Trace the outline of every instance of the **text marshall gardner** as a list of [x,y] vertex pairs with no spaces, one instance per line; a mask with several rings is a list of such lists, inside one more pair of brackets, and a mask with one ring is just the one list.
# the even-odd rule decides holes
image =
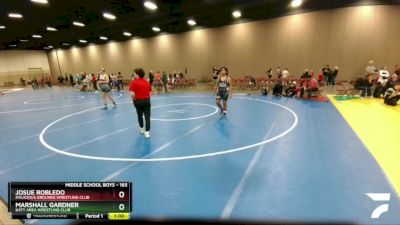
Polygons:
[[16,208],[37,208],[41,207],[52,208],[59,208],[57,207],[64,208],[79,208],[79,203],[77,202],[18,202],[14,204]]

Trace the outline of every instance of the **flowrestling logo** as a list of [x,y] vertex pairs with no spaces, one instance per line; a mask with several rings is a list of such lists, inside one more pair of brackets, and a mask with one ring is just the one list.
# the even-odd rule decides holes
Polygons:
[[389,206],[388,202],[390,201],[390,193],[366,193],[366,195],[374,201],[376,202],[380,202],[384,203],[375,208],[376,209],[372,212],[371,217],[373,219],[379,219],[382,214],[389,211]]

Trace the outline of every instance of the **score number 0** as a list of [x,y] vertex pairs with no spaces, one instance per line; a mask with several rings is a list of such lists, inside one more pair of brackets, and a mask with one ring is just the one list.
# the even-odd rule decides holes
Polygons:
[[[119,197],[119,198],[123,199],[125,196],[125,192],[124,191],[120,191],[118,195]],[[125,209],[125,205],[123,204],[119,204],[119,210],[122,211]]]

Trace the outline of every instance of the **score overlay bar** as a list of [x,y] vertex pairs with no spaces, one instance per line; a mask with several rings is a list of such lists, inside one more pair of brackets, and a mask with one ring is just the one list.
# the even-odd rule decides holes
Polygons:
[[132,182],[9,182],[8,209],[11,214],[13,219],[99,219],[129,219],[130,212],[132,212]]

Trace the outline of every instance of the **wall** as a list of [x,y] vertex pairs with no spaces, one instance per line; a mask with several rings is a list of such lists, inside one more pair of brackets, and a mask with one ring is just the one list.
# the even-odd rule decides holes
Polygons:
[[39,78],[42,74],[50,74],[49,61],[46,52],[42,51],[29,51],[14,50],[10,51],[0,51],[0,86],[4,86],[4,82],[9,82],[11,81],[18,85],[19,81],[19,77],[23,77],[27,79],[36,76]]
[[[83,71],[97,73],[103,65],[109,72],[122,71],[126,78],[137,67],[143,67],[146,71],[150,70],[183,71],[187,68],[189,77],[199,78],[204,75],[210,76],[212,65],[227,66],[231,75],[237,77],[246,75],[263,76],[268,68],[277,66],[288,67],[291,74],[298,76],[307,68],[317,70],[327,64],[340,66],[339,79],[350,79],[364,74],[364,69],[368,60],[373,59],[379,67],[387,65],[391,72],[395,65],[400,63],[399,39],[400,35],[400,6],[361,6],[300,14],[268,20],[237,24],[214,29],[201,29],[174,35],[161,35],[153,38],[143,39],[136,39],[119,43],[111,43],[57,51],[62,73],[75,73]],[[58,73],[59,69],[57,62],[56,51],[48,53],[52,73]]]

